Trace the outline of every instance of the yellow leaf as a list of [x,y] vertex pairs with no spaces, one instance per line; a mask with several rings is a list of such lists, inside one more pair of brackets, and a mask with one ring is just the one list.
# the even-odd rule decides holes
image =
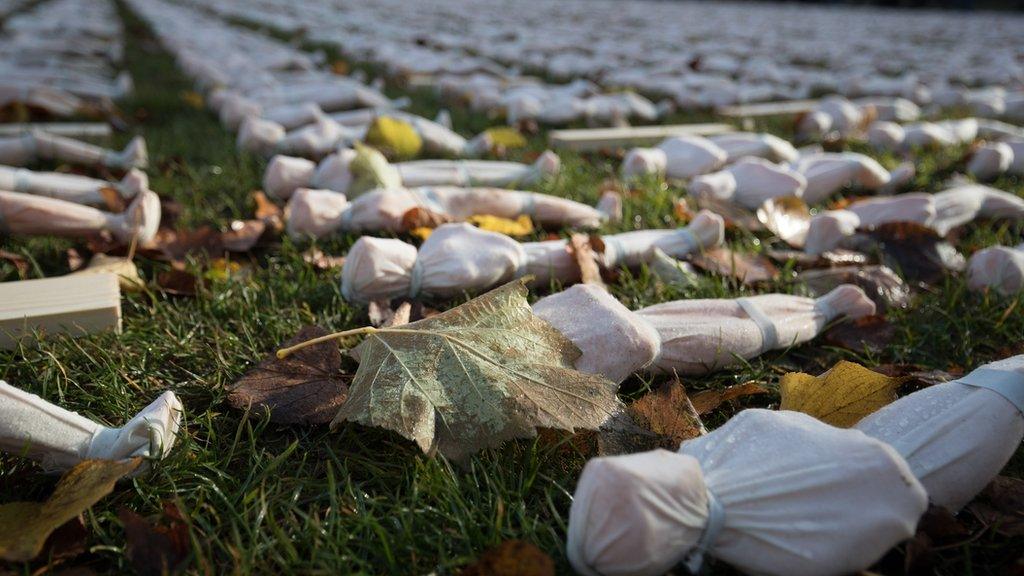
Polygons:
[[133,261],[128,259],[97,253],[91,259],[88,266],[71,274],[76,275],[111,273],[117,275],[120,287],[124,292],[133,292],[141,290],[145,286]]
[[422,240],[426,240],[432,233],[434,229],[429,227],[419,227],[412,229],[409,233],[414,236]]
[[527,140],[518,130],[508,127],[493,127],[485,131],[489,138],[493,146],[501,146],[507,149],[514,148],[521,148],[527,146]]
[[136,469],[142,463],[140,458],[122,461],[85,460],[68,471],[59,481],[49,499],[44,502],[17,502],[0,505],[0,559],[12,562],[24,562],[32,560],[40,553],[47,539],[52,532],[67,522],[72,520],[112,491],[116,482]]
[[475,215],[468,218],[468,222],[475,225],[481,229],[516,237],[530,235],[534,230],[533,223],[529,216],[525,215],[520,215],[517,219],[513,220],[491,215],[484,214],[482,215]]
[[204,99],[202,95],[194,91],[185,91],[180,94],[182,100],[191,107],[198,109],[204,109]]
[[364,141],[368,144],[390,156],[399,159],[408,159],[415,158],[419,153],[422,147],[422,140],[414,127],[410,123],[391,117],[383,116],[375,119],[368,129]]
[[906,379],[879,374],[852,362],[840,361],[830,370],[818,377],[803,373],[789,373],[783,376],[780,383],[781,409],[804,412],[834,426],[851,427],[863,418],[895,400],[897,387]]

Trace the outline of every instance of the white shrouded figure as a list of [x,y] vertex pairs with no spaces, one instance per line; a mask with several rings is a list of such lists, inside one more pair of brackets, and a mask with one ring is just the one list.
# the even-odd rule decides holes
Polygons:
[[148,164],[148,156],[144,139],[140,137],[133,138],[123,151],[110,150],[92,144],[48,133],[41,130],[34,130],[17,137],[0,138],[0,164],[15,166],[22,166],[40,160],[47,160],[70,163],[89,167],[100,166],[118,170],[129,170],[133,168],[146,168]]
[[967,164],[967,172],[976,179],[980,181],[990,181],[1004,174],[1019,175],[1024,175],[1024,140],[1012,140],[1004,142],[985,143],[974,150]]
[[968,287],[973,290],[979,290],[991,288],[1004,295],[1011,295],[1016,294],[1024,290],[1024,242],[1015,247],[995,246],[980,250],[972,255],[967,263]]
[[407,227],[402,219],[410,210],[421,209],[453,221],[462,221],[474,215],[489,215],[511,219],[526,215],[542,227],[596,228],[608,217],[595,208],[564,198],[532,192],[491,188],[460,188],[447,186],[374,190],[358,196],[353,202],[348,202],[345,195],[327,190],[300,189],[293,194],[286,208],[288,233],[294,237],[320,237],[340,231],[404,231]]
[[50,403],[37,396],[0,381],[0,450],[16,456],[25,456],[37,461],[48,471],[60,471],[68,469],[86,459],[119,460],[136,457],[159,459],[167,455],[175,443],[183,410],[182,404],[173,392],[165,392],[122,427],[110,428]]
[[717,170],[726,164],[728,153],[708,139],[700,136],[677,136],[666,139],[655,148],[634,148],[627,153],[620,167],[621,177],[628,178],[649,175],[656,175],[672,178],[686,179]]
[[149,181],[145,173],[137,169],[132,169],[118,182],[111,182],[79,175],[53,172],[37,172],[22,168],[0,166],[0,190],[5,190],[50,197],[91,206],[106,206],[106,200],[102,192],[105,189],[112,189],[123,199],[132,199],[141,192],[148,190]]
[[[560,160],[554,152],[546,151],[532,164],[497,161],[473,160],[420,160],[387,164],[379,169],[394,169],[398,185],[411,188],[421,186],[470,186],[503,187],[534,184],[546,177],[557,174],[560,168]],[[346,194],[360,175],[353,173],[358,152],[351,149],[344,149],[328,156],[317,164],[307,159],[281,155],[274,156],[269,163],[263,177],[264,191],[274,197],[286,199],[298,188],[328,189]]]
[[821,202],[850,184],[865,190],[877,190],[889,184],[891,180],[890,173],[875,160],[862,154],[850,152],[836,153],[827,153],[823,152],[804,156],[792,164],[792,168],[804,176],[807,184],[801,196],[805,202],[812,205]]
[[161,217],[161,207],[159,197],[154,192],[144,191],[138,194],[123,213],[109,213],[89,206],[48,197],[0,190],[0,232],[17,236],[24,235],[47,235],[77,238],[93,237],[107,231],[119,242],[127,244],[136,238],[143,244],[153,239],[157,232]]
[[689,182],[688,192],[693,195],[704,195],[736,204],[751,209],[756,209],[768,199],[779,197],[802,197],[807,185],[806,177],[787,165],[774,163],[757,157],[748,157],[731,164],[723,170],[698,176]]
[[705,555],[715,557],[747,573],[771,576],[839,576],[858,572],[874,563],[894,545],[912,536],[927,505],[927,495],[901,456],[891,447],[856,430],[834,428],[800,412],[745,410],[708,435],[684,442],[677,453],[664,450],[592,459],[585,467],[576,488],[569,518],[567,554],[575,570],[587,576],[657,576],[683,562],[692,573],[698,572]]
[[735,132],[709,136],[708,139],[728,154],[726,162],[731,163],[741,158],[749,156],[761,158],[775,162],[792,162],[799,158],[799,152],[787,141],[771,134],[761,133]]
[[1024,218],[1024,198],[982,185],[965,185],[934,194],[922,193],[911,193],[890,197],[873,198],[856,202],[841,210],[833,210],[822,212],[811,219],[804,250],[812,254],[819,254],[837,247],[845,237],[851,236],[859,229],[866,229],[888,223],[911,222],[926,226],[943,237],[953,229],[980,217],[1018,220]]
[[960,379],[926,388],[908,395],[862,419],[855,428],[890,445],[905,458],[912,471],[927,491],[932,502],[955,512],[972,500],[999,472],[1016,452],[1024,435],[1024,354],[981,366]]
[[852,285],[843,285],[817,299],[778,294],[765,295],[736,299],[706,299],[673,301],[632,312],[599,286],[580,284],[539,300],[533,305],[534,312],[568,337],[583,353],[574,365],[580,371],[600,374],[617,383],[639,370],[685,374],[701,374],[723,369],[753,358],[769,350],[785,348],[808,341],[815,337],[831,322],[842,317],[857,318],[874,312],[874,305],[861,289]]
[[[350,249],[342,270],[342,293],[347,300],[362,303],[382,299],[426,297],[447,298],[485,290],[518,277],[532,275],[536,284],[545,285],[555,280],[569,284],[580,281],[580,268],[564,240],[520,243],[504,235],[479,229],[467,224],[447,224],[437,227],[419,249],[399,240],[362,236]],[[724,224],[720,217],[709,212],[700,212],[688,226],[680,229],[648,230],[604,236],[605,252],[601,255],[607,267],[635,267],[646,261],[655,247],[676,258],[722,242]]]

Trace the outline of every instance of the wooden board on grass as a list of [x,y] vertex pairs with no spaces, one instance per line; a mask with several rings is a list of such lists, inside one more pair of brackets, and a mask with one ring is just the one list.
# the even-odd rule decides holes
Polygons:
[[554,130],[549,133],[549,141],[552,147],[581,151],[591,151],[610,148],[627,147],[655,144],[668,137],[682,135],[698,135],[705,136],[731,132],[735,130],[732,125],[719,123],[702,123],[698,124],[662,125],[587,129]]
[[53,278],[0,283],[0,349],[12,349],[20,344],[30,344],[35,334],[45,335],[63,333],[79,336],[111,330],[121,332],[121,303],[118,279],[113,273],[76,275]]
[[109,124],[98,122],[94,123],[22,123],[0,124],[0,136],[16,136],[32,130],[41,130],[55,135],[72,138],[95,138],[108,137],[112,135],[112,129]]
[[716,109],[716,113],[723,116],[735,118],[763,117],[781,115],[793,115],[808,112],[813,110],[818,106],[819,100],[808,99],[804,100],[783,101],[720,107]]

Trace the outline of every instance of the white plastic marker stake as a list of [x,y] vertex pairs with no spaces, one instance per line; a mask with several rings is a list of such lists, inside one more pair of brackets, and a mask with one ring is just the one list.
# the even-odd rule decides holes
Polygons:
[[0,449],[14,455],[25,456],[37,461],[48,471],[59,471],[67,469],[86,459],[120,460],[135,457],[161,459],[169,453],[175,442],[183,410],[183,406],[173,392],[164,393],[121,428],[109,428],[46,401],[39,397],[0,381]]

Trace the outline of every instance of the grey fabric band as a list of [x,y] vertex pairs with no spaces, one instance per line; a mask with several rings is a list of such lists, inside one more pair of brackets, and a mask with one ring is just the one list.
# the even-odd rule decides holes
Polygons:
[[774,349],[778,346],[778,333],[773,323],[750,298],[740,298],[735,301],[753,321],[757,324],[762,336],[762,352]]
[[683,563],[692,574],[698,574],[701,569],[705,555],[711,549],[724,527],[725,517],[724,508],[712,492],[708,489],[707,493],[708,509],[708,518],[698,542],[684,558]]
[[410,282],[408,294],[408,298],[416,298],[419,294],[422,287],[422,279],[423,273],[421,264],[419,259],[417,258],[410,272]]
[[955,381],[962,384],[991,390],[1002,396],[1024,414],[1024,373],[1013,371],[981,367]]

